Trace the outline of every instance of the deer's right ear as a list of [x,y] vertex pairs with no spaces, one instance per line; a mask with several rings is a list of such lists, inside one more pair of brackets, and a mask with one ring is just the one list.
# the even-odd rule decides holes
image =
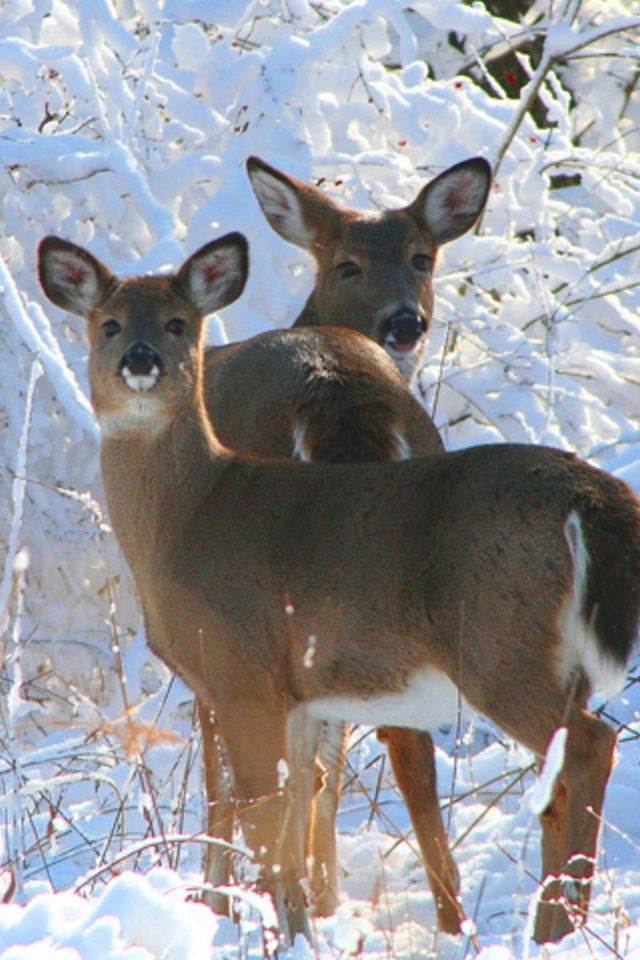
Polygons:
[[80,316],[87,317],[103,298],[114,280],[113,276],[107,267],[86,250],[70,242],[54,236],[48,236],[40,242],[38,253],[38,269],[40,282],[48,298],[59,307]]
[[319,190],[285,174],[256,157],[250,157],[247,161],[247,171],[256,197],[267,219],[274,230],[287,241],[314,253],[314,244],[320,231],[337,230],[340,220],[340,211],[336,204]]
[[213,241],[196,251],[182,266],[176,275],[176,280],[191,301],[198,309],[203,317],[235,301],[243,291],[248,275],[248,244],[246,238],[238,232],[233,232]]

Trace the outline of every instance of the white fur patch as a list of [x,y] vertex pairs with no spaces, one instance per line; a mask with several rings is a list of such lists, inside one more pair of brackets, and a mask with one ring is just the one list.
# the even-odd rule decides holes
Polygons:
[[288,241],[306,249],[311,246],[313,236],[305,223],[295,190],[289,187],[282,181],[263,170],[255,170],[250,172],[250,179],[259,202],[267,218],[275,230]]
[[396,444],[392,459],[399,461],[411,459],[412,453],[410,445],[402,432],[397,427],[393,427],[393,432]]
[[293,457],[303,462],[311,462],[312,459],[306,441],[306,426],[301,420],[297,420],[293,435]]
[[160,375],[160,370],[158,366],[154,365],[149,374],[133,374],[126,366],[122,370],[122,377],[129,388],[135,392],[146,392],[152,390],[157,383]]
[[593,691],[598,690],[608,699],[617,695],[622,688],[626,679],[627,670],[612,658],[603,653],[591,622],[586,622],[581,612],[586,589],[589,558],[584,540],[581,521],[577,511],[572,511],[565,524],[565,535],[573,561],[574,569],[573,590],[560,611],[558,622],[564,643],[559,659],[559,680],[565,688],[569,685],[576,667],[583,667]]
[[144,392],[131,394],[118,406],[117,410],[98,411],[98,421],[103,438],[134,432],[143,432],[145,436],[152,436],[163,431],[169,424],[164,406],[158,403],[153,393]]
[[344,696],[327,697],[311,701],[308,706],[311,716],[330,721],[342,721],[372,726],[397,726],[429,731],[443,724],[456,722],[460,711],[465,719],[474,713],[451,680],[442,672],[432,667],[424,667],[413,674],[403,692],[382,694],[364,699]]

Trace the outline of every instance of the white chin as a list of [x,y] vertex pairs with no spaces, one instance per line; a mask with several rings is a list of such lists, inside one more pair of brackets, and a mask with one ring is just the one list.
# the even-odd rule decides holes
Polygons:
[[421,341],[417,341],[410,350],[397,350],[393,345],[393,341],[387,339],[384,344],[384,348],[395,364],[405,377],[409,378],[413,372],[419,359],[421,352]]
[[140,393],[149,391],[154,388],[158,381],[159,375],[159,371],[154,367],[150,374],[133,374],[126,369],[122,371],[123,378],[126,384],[132,391]]

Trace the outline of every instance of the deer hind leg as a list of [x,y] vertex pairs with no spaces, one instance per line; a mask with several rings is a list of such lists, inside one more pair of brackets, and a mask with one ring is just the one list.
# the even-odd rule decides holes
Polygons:
[[[218,725],[210,710],[201,701],[197,700],[197,711],[201,730],[206,794],[207,800],[207,836],[231,843],[233,838],[234,818],[234,807],[228,772],[225,767]],[[207,844],[204,860],[204,878],[207,883],[216,888],[229,884],[232,876],[232,856],[230,851],[222,846]],[[230,899],[226,894],[209,889],[202,899],[217,913],[230,914]]]
[[312,940],[301,879],[304,875],[304,843],[306,820],[300,825],[295,818],[299,809],[304,809],[304,795],[298,788],[299,780],[304,784],[305,778],[292,777],[293,765],[288,753],[287,718],[283,709],[270,709],[267,697],[259,701],[245,699],[240,703],[225,704],[224,714],[219,708],[218,713],[232,773],[234,794],[246,841],[252,850],[259,865],[259,889],[272,897],[283,941],[291,944],[298,933]]
[[307,852],[311,861],[311,885],[314,915],[321,917],[333,915],[337,907],[339,890],[336,822],[350,732],[349,724],[324,723],[319,737],[317,757],[320,768],[313,805]]
[[[534,937],[537,942],[557,941],[586,920],[600,829],[600,818],[606,787],[612,767],[616,740],[614,731],[567,696],[549,673],[542,658],[536,662],[532,657],[516,678],[504,664],[500,684],[493,676],[482,691],[480,670],[475,677],[468,673],[465,693],[477,708],[518,741],[543,758],[556,730],[566,725],[568,731],[563,764],[548,807],[542,816],[543,892],[536,916]],[[542,644],[535,644],[532,649],[542,649]]]
[[564,765],[550,804],[541,817],[543,836],[543,896],[537,912],[534,936],[537,942],[557,941],[585,922],[587,916],[596,861],[604,796],[614,759],[616,735],[610,727],[578,706],[573,706],[570,711],[569,728]]
[[409,811],[435,902],[439,929],[450,934],[461,933],[461,922],[466,918],[458,897],[460,883],[458,870],[451,854],[447,834],[444,827],[437,789],[434,745],[431,736],[425,732],[409,729],[388,727],[379,729],[378,734],[380,739],[387,742],[389,755],[396,781]]

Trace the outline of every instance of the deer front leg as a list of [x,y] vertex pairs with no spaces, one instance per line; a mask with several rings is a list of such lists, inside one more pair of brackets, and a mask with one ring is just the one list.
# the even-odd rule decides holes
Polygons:
[[258,884],[260,889],[271,896],[277,916],[283,941],[288,944],[294,941],[296,934],[303,934],[311,943],[312,937],[301,880],[304,875],[304,841],[309,820],[298,821],[298,810],[310,809],[310,796],[305,800],[304,775],[291,777],[293,768],[288,753],[286,712],[282,709],[271,709],[269,696],[258,702],[245,699],[240,704],[226,704],[218,713],[232,775],[234,795],[246,840],[257,860],[260,874]]
[[450,934],[459,934],[465,914],[458,897],[460,883],[458,870],[450,852],[448,838],[443,822],[437,788],[434,746],[432,738],[428,733],[410,729],[386,727],[378,731],[378,738],[387,743],[389,755],[396,781],[409,811],[435,901],[439,929]]
[[578,706],[572,706],[568,725],[569,731],[566,745],[564,766],[550,806],[542,816],[543,840],[543,880],[545,887],[536,917],[534,937],[537,942],[557,941],[585,922],[587,916],[596,861],[602,809],[606,789],[613,763],[617,736],[610,727]]
[[350,732],[349,725],[326,722],[323,727],[319,737],[317,757],[319,765],[315,796],[312,806],[312,817],[308,849],[311,860],[311,888],[313,896],[313,912],[316,917],[331,916],[337,908],[339,891],[336,822]]
[[[201,732],[206,796],[207,800],[207,836],[231,843],[233,838],[234,816],[234,806],[230,788],[229,776],[225,767],[218,725],[211,711],[198,699],[196,703]],[[232,864],[230,851],[221,846],[207,844],[204,859],[204,880],[215,888],[229,884],[232,876]],[[209,889],[202,898],[217,914],[230,915],[230,899],[226,894]]]
[[[304,934],[311,943],[313,939],[308,922],[306,890],[307,856],[311,834],[313,797],[318,787],[319,774],[317,760],[317,753],[321,723],[309,717],[305,707],[299,706],[289,713],[287,724],[287,758],[286,810],[280,858],[290,929],[293,920],[296,931]],[[330,825],[332,835],[332,848],[335,852],[335,819]]]

